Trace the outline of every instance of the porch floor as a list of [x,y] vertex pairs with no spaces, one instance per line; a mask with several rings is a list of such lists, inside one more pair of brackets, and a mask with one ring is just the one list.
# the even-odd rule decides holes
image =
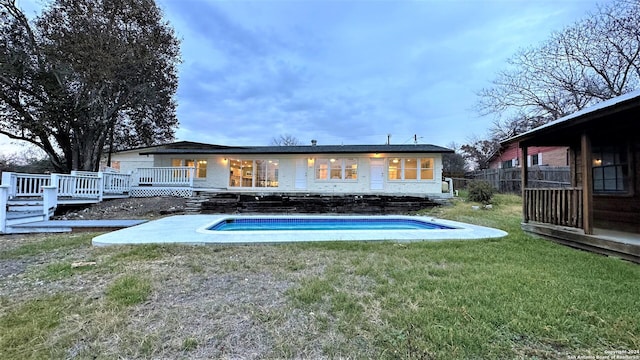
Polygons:
[[640,246],[640,234],[627,232],[617,231],[604,229],[594,228],[594,235],[585,235],[588,236],[619,242]]
[[597,228],[594,229],[594,234],[586,235],[582,229],[560,226],[534,222],[522,223],[522,229],[526,231],[539,235],[565,245],[610,256],[619,257],[633,262],[640,263],[640,234],[620,231]]

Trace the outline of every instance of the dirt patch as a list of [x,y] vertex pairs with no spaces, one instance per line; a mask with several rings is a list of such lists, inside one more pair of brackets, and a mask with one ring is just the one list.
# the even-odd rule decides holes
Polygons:
[[113,199],[104,201],[100,203],[79,207],[71,207],[69,206],[59,207],[54,218],[56,220],[88,220],[111,219],[142,219],[155,218],[164,216],[184,213],[186,206],[187,198],[165,196],[163,197],[137,198]]

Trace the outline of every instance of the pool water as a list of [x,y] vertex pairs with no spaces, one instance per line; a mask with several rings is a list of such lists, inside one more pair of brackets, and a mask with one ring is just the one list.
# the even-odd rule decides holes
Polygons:
[[444,225],[430,223],[426,221],[401,218],[390,218],[386,219],[376,218],[268,218],[228,218],[219,222],[208,228],[208,230],[219,231],[247,231],[300,230],[323,230],[327,231],[338,230],[419,230],[442,229],[453,229]]

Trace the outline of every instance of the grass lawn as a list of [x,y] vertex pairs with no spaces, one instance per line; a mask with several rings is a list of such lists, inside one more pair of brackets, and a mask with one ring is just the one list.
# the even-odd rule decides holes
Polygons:
[[577,356],[637,355],[640,347],[640,265],[572,249],[523,233],[520,229],[521,200],[518,196],[498,195],[491,210],[471,210],[471,203],[461,201],[430,213],[438,217],[504,229],[510,236],[495,240],[406,243],[307,243],[267,246],[156,246],[92,248],[90,242],[94,234],[50,235],[3,241],[0,264],[0,359],[80,358],[303,358],[466,359],[504,358],[565,359]]

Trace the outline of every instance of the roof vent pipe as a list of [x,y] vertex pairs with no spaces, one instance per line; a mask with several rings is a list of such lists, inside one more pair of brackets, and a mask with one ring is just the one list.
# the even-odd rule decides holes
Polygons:
[[311,145],[314,146],[318,145],[317,144],[317,140],[313,139],[311,141]]

